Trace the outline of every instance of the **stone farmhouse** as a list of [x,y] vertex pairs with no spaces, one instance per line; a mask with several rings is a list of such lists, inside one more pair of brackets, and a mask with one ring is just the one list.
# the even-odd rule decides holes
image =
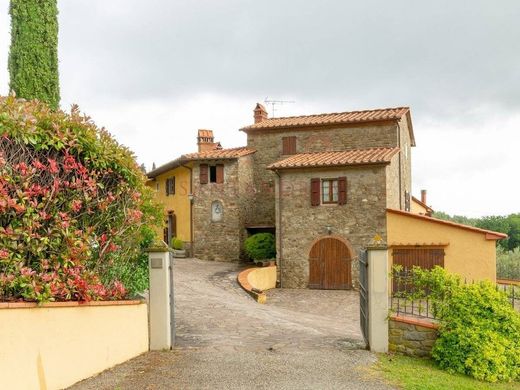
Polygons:
[[283,287],[296,288],[351,289],[358,284],[358,252],[369,245],[388,247],[390,263],[431,267],[438,264],[472,279],[496,279],[495,241],[505,235],[431,218],[432,209],[426,203],[426,192],[421,193],[421,201],[411,195],[411,153],[415,140],[410,108],[404,107],[291,117],[269,118],[263,105],[257,104],[254,110],[254,123],[239,129],[247,135],[247,146],[225,150],[216,140],[211,130],[199,130],[197,138],[198,152],[186,154],[148,173],[149,185],[157,190],[157,197],[165,206],[164,240],[169,241],[173,235],[184,241],[192,256],[205,260],[237,261],[244,259],[243,242],[249,235],[259,232],[271,232],[276,235],[279,282]]

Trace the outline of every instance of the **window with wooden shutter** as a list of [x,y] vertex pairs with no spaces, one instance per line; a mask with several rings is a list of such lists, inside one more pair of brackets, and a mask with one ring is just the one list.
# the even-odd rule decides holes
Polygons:
[[222,164],[217,164],[216,167],[216,183],[224,183],[224,165]]
[[175,177],[171,177],[166,179],[166,183],[165,188],[166,192],[166,196],[175,194]]
[[343,205],[347,203],[347,181],[346,177],[339,177],[338,180],[338,203],[339,205]]
[[296,154],[296,137],[294,136],[290,136],[288,137],[283,137],[282,140],[282,154],[285,155],[289,155]]
[[208,165],[206,164],[200,164],[200,184],[207,184],[208,182]]
[[321,180],[318,178],[312,178],[311,181],[311,206],[316,206],[320,205],[320,190]]

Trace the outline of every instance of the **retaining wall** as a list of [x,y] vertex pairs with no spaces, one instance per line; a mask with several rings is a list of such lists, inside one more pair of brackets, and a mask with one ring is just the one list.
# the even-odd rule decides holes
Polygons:
[[389,350],[393,352],[398,352],[409,356],[422,357],[426,357],[431,356],[431,350],[438,336],[438,325],[425,319],[420,319],[408,317],[396,316],[392,316],[389,320]]

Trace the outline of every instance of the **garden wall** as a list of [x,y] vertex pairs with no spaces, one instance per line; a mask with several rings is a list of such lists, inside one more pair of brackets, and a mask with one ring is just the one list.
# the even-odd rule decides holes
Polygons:
[[408,317],[392,316],[389,320],[389,350],[393,352],[398,352],[409,356],[424,357],[430,356],[432,348],[438,336],[438,325],[425,319],[420,319]]
[[88,303],[68,302],[49,303],[39,307],[33,303],[0,303],[0,389],[59,389],[64,388],[138,355],[148,350],[148,329],[147,306],[140,301],[97,301]]

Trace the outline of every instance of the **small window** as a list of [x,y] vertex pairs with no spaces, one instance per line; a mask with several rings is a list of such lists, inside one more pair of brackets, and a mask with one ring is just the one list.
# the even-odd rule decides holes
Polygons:
[[156,183],[156,191],[159,191],[160,189],[160,184],[158,183]]
[[283,137],[282,140],[282,154],[285,155],[289,155],[296,154],[296,137],[294,136],[290,136],[288,137]]
[[216,170],[216,166],[210,166],[209,169],[209,173],[210,183],[216,183],[216,179],[217,175]]
[[176,194],[175,193],[175,177],[171,177],[166,179],[166,194],[167,196]]
[[338,203],[338,180],[336,179],[326,179],[322,180],[322,202],[323,204],[332,203]]

